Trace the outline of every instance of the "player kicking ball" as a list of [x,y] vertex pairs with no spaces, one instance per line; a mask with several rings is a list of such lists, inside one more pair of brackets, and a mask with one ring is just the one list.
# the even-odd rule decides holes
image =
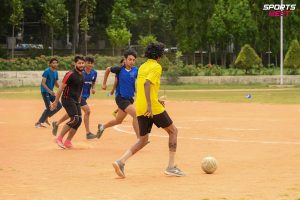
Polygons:
[[167,167],[164,171],[166,175],[180,177],[185,175],[183,171],[178,168],[175,164],[175,157],[177,146],[177,137],[178,131],[165,109],[164,102],[158,99],[158,95],[160,84],[160,80],[162,72],[162,68],[158,61],[163,55],[164,49],[164,45],[160,43],[152,43],[148,45],[144,56],[148,58],[146,62],[140,66],[138,73],[136,86],[137,84],[136,111],[140,133],[140,137],[137,142],[118,159],[113,164],[116,173],[120,178],[125,178],[124,166],[126,161],[145,146],[148,142],[149,134],[151,131],[153,124],[164,129],[169,135],[169,162]]

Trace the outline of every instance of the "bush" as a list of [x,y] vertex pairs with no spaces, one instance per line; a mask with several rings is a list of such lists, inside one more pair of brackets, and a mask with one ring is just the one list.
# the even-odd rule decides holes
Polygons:
[[254,72],[250,69],[252,69],[256,70],[262,66],[262,62],[261,58],[257,55],[255,51],[250,45],[247,44],[243,46],[234,64],[235,67],[240,69],[244,69],[246,74],[250,74]]
[[[0,59],[0,70],[5,71],[17,71],[38,70],[43,70],[48,66],[49,60],[53,57],[49,56],[40,56],[38,57],[33,58],[35,59],[29,58],[18,58],[10,60],[2,59]],[[121,59],[121,57],[99,56],[101,55],[93,55],[91,56],[95,58],[95,69],[99,70],[104,69],[108,66],[118,66]],[[73,68],[73,62],[74,56],[67,56],[65,57],[55,56],[59,61],[58,70],[69,70]],[[145,61],[145,59],[143,58],[138,58],[136,64],[136,66],[141,66],[139,65]]]
[[294,40],[292,41],[287,53],[286,53],[284,61],[284,67],[288,68],[289,70],[289,72],[287,73],[296,74],[296,69],[300,68],[300,46],[298,42],[298,40]]
[[202,66],[201,71],[202,71],[205,73],[202,75],[207,76],[219,76],[223,75],[225,70],[220,66],[216,65],[207,65],[203,67]]

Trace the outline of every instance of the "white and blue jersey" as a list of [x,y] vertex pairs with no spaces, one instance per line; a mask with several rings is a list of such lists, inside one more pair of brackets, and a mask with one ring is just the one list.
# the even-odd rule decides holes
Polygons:
[[83,71],[84,81],[82,93],[82,98],[86,98],[85,99],[89,98],[90,94],[90,91],[93,83],[95,83],[97,78],[97,71],[93,69],[89,72],[91,73],[87,73],[85,70]]
[[[46,78],[46,84],[49,89],[53,91],[53,90],[55,83],[58,79],[58,73],[55,69],[55,71],[51,70],[51,68],[49,67],[47,68],[46,68],[42,75],[43,78]],[[44,93],[48,93],[48,92],[43,86],[42,84],[41,87],[41,92]]]
[[117,75],[118,83],[116,89],[116,96],[119,96],[124,98],[129,99],[133,98],[135,94],[135,83],[137,76],[138,72],[138,68],[134,66],[129,70],[126,69],[125,66],[121,66],[123,67],[111,67],[111,72],[116,74]]

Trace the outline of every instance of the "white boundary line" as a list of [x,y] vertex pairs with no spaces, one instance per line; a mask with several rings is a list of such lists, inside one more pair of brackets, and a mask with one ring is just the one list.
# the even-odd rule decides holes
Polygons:
[[[292,145],[300,145],[300,141],[298,142],[282,141],[276,142],[278,141],[265,141],[247,140],[229,139],[208,138],[192,137],[191,138],[185,137],[178,137],[178,139],[185,139],[196,140],[207,141],[222,142],[241,143],[252,143],[263,144],[267,144]],[[127,131],[120,128],[119,129],[119,125],[117,125],[113,127],[116,131],[123,133],[125,133],[135,135],[135,133],[131,131]],[[168,136],[164,135],[159,135],[151,133],[152,138],[153,137],[168,138]]]

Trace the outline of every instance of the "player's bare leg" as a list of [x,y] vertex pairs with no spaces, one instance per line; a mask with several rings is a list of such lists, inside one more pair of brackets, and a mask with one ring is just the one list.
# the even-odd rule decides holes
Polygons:
[[185,175],[180,169],[176,167],[175,162],[175,157],[177,146],[177,138],[178,130],[173,123],[171,125],[163,129],[169,134],[169,161],[167,169],[165,170],[165,174],[169,175],[170,176],[185,176]]
[[129,114],[132,118],[133,119],[132,124],[133,127],[136,134],[137,139],[138,138],[140,137],[139,130],[138,119],[137,121],[136,113],[135,109],[133,105],[129,105],[125,110],[125,112]]

